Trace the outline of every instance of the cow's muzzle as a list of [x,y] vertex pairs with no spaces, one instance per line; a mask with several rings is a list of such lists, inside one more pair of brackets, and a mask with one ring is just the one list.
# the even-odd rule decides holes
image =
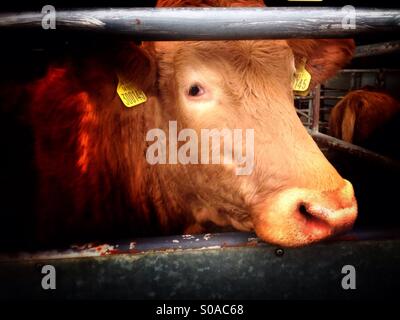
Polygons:
[[321,191],[303,188],[290,188],[282,190],[276,193],[269,198],[260,206],[256,209],[253,217],[254,227],[258,236],[266,241],[285,246],[299,246],[314,242],[319,241],[345,231],[351,229],[357,217],[357,203],[354,194],[353,187],[349,181],[344,180],[343,186],[335,190]]

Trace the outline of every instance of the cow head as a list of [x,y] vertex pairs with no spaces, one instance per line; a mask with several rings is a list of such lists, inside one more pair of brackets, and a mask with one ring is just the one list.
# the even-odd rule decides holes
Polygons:
[[[181,210],[193,213],[192,227],[211,222],[220,226],[231,226],[240,230],[255,230],[258,236],[269,242],[287,246],[298,246],[318,241],[349,229],[356,219],[357,207],[351,183],[343,179],[323,155],[300,121],[294,108],[292,86],[296,63],[303,58],[307,59],[306,67],[312,76],[312,85],[319,83],[331,76],[350,59],[354,48],[353,42],[349,40],[259,40],[255,41],[196,41],[144,43],[137,51],[128,68],[131,78],[150,97],[147,108],[156,109],[156,127],[168,131],[168,121],[176,121],[178,129],[191,128],[200,138],[202,129],[252,129],[254,133],[254,156],[253,169],[249,175],[236,175],[237,164],[169,164],[156,166],[159,174],[164,177],[166,188],[179,195]],[[200,5],[228,6],[227,1],[159,1],[162,6]],[[263,5],[261,1],[237,1],[228,5]],[[142,71],[137,72],[139,63]]]

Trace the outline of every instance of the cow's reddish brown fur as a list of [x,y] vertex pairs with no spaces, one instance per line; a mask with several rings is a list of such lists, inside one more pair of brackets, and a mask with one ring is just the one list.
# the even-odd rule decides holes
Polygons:
[[[80,63],[72,62],[58,68],[51,66],[46,77],[32,87],[33,97],[31,112],[36,141],[36,156],[41,182],[39,208],[38,236],[44,240],[113,235],[117,229],[120,237],[131,235],[177,233],[186,230],[201,231],[201,224],[209,220],[221,226],[231,226],[244,230],[252,230],[255,223],[264,223],[261,213],[281,190],[300,188],[300,194],[306,190],[316,190],[314,196],[338,210],[347,206],[354,201],[350,192],[343,201],[335,202],[344,181],[327,161],[302,126],[294,111],[291,84],[294,71],[293,58],[306,57],[315,83],[325,80],[350,59],[354,45],[351,40],[285,40],[261,41],[186,42],[144,43],[141,47],[126,46],[81,59]],[[226,168],[216,165],[172,165],[150,166],[144,156],[146,149],[145,134],[150,128],[167,128],[169,120],[177,120],[179,128],[255,128],[256,167],[252,177],[238,177]],[[196,115],[186,110],[180,92],[186,85],[187,69],[201,65],[218,79],[223,97],[209,116]],[[116,93],[117,73],[122,73],[146,93],[149,101],[134,108],[125,108]],[[288,221],[288,231],[286,235],[281,234],[287,219],[283,217],[279,227],[270,238],[263,230],[260,235],[271,241],[288,245],[300,245],[318,240],[297,228],[295,219]],[[159,1],[159,6],[225,6],[232,5],[261,6],[263,1],[167,1]]]

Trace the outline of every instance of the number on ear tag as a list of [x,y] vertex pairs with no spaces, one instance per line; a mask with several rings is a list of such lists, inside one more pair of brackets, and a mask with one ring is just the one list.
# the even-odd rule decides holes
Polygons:
[[141,104],[147,101],[147,98],[144,92],[138,88],[136,88],[132,82],[129,82],[125,80],[121,77],[119,77],[119,82],[117,88],[117,92],[123,103],[126,107],[133,107],[137,105]]
[[311,79],[311,74],[307,71],[305,67],[306,63],[306,59],[302,59],[296,71],[295,77],[293,85],[293,90],[300,94],[301,95],[308,93],[308,89],[310,85]]

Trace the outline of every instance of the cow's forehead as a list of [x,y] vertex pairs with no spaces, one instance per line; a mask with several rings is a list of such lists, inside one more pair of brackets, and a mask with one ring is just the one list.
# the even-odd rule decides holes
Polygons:
[[157,42],[156,45],[157,51],[167,55],[171,58],[173,57],[178,60],[187,62],[199,60],[209,61],[213,59],[231,60],[244,59],[271,59],[275,60],[291,58],[292,56],[292,51],[286,40],[233,40],[229,41],[185,41],[163,42]]
[[155,42],[155,45],[158,50],[167,51],[181,51],[186,48],[190,50],[196,49],[199,50],[209,50],[228,51],[240,49],[250,48],[268,50],[277,50],[282,49],[289,48],[289,43],[285,40],[279,40],[270,39],[266,40],[226,40],[204,41],[161,41]]

